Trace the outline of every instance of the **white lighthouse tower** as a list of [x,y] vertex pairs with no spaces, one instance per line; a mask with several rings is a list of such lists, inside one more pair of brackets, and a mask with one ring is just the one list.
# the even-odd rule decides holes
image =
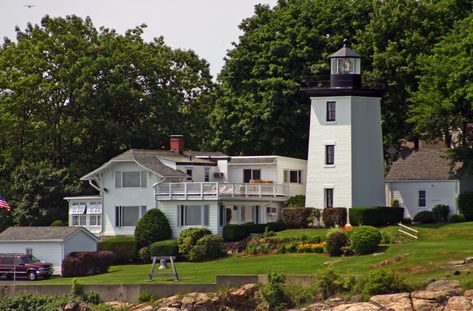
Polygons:
[[330,57],[331,65],[330,88],[307,88],[303,89],[310,97],[311,101],[306,198],[306,206],[318,208],[365,206],[385,206],[383,149],[382,140],[380,99],[384,91],[361,88],[361,57],[348,46],[344,39],[344,46]]

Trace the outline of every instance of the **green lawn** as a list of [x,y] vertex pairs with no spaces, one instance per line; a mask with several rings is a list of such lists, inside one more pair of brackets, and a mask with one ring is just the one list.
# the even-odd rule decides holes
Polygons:
[[[265,274],[271,271],[277,271],[287,274],[301,274],[312,275],[331,266],[341,272],[348,272],[359,275],[374,269],[379,269],[378,264],[385,260],[399,256],[403,258],[384,267],[393,270],[409,277],[410,281],[421,282],[428,278],[444,278],[447,272],[451,272],[454,268],[446,263],[451,260],[458,260],[473,255],[473,222],[456,224],[440,225],[420,225],[414,227],[420,231],[418,241],[410,241],[400,244],[383,245],[378,254],[372,255],[344,257],[330,257],[319,254],[280,254],[261,256],[251,256],[229,257],[213,261],[198,263],[178,262],[177,267],[182,283],[214,283],[216,274]],[[111,267],[109,273],[105,274],[79,278],[81,283],[85,284],[136,283],[145,283],[151,265],[120,265]],[[309,236],[322,235],[326,234],[326,229],[306,229],[302,230],[288,230],[278,233],[279,237]],[[53,278],[49,280],[38,281],[37,284],[71,284],[73,278]],[[456,278],[473,281],[473,276],[463,273]],[[172,282],[169,277],[159,277],[152,283],[165,282]],[[383,231],[395,232],[397,227],[385,227]],[[332,264],[326,262],[337,262]]]

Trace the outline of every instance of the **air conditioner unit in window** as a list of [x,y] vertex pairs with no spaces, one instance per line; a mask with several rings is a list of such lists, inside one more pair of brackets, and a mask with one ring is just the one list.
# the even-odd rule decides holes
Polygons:
[[217,172],[213,174],[214,178],[223,178],[224,174],[225,173],[221,173]]

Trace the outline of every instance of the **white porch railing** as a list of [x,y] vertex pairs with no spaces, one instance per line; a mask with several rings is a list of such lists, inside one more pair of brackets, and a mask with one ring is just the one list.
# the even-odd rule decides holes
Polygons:
[[232,198],[239,198],[288,197],[290,196],[289,189],[289,185],[283,184],[259,184],[237,183],[200,182],[179,182],[175,183],[165,183],[157,185],[155,189],[155,195],[156,199],[174,199],[178,200],[187,199],[209,199]]

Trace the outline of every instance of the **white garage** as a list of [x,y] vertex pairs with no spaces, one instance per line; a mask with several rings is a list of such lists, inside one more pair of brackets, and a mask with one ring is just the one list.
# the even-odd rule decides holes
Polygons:
[[81,251],[97,251],[97,246],[98,238],[88,230],[82,227],[11,227],[0,233],[0,253],[26,253],[31,251],[33,255],[40,260],[52,263],[54,268],[54,275],[61,274],[61,266],[62,260],[72,252]]

